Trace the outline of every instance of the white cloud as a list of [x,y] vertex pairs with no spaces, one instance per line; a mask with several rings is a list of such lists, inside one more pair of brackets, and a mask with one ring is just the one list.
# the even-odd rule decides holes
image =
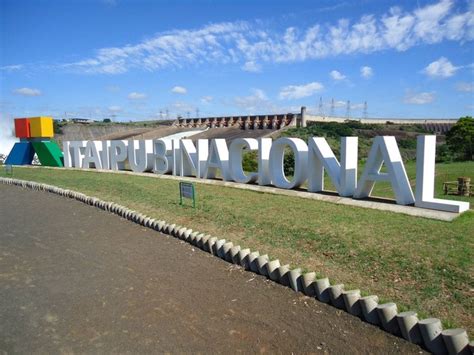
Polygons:
[[329,73],[329,74],[333,80],[340,81],[345,79],[347,77],[338,71],[334,70]]
[[445,78],[453,76],[459,68],[453,65],[449,60],[444,57],[440,57],[439,59],[431,63],[422,70],[427,75],[431,77],[438,77]]
[[252,89],[252,95],[240,97],[235,97],[233,101],[233,105],[239,108],[239,110],[245,113],[250,114],[255,114],[264,112],[269,113],[282,112],[280,108],[273,104],[268,98],[263,90],[259,89]]
[[200,101],[202,102],[200,103],[207,104],[212,103],[210,102],[214,99],[213,98],[212,96],[205,96],[203,97],[202,97]]
[[279,99],[298,99],[310,96],[320,91],[324,88],[322,84],[318,82],[312,82],[307,84],[301,85],[291,85],[281,88],[279,95]]
[[242,70],[249,72],[260,72],[261,70],[261,66],[257,63],[254,61],[248,61],[242,66]]
[[109,106],[108,109],[109,111],[114,113],[119,112],[123,111],[122,110],[122,107],[114,105],[115,106]]
[[421,92],[419,93],[409,92],[405,95],[404,102],[404,103],[409,104],[413,104],[420,105],[432,103],[435,99],[435,96],[433,92]]
[[360,68],[360,75],[364,78],[369,78],[373,76],[373,69],[371,67],[367,66],[364,66]]
[[24,87],[24,88],[15,89],[13,92],[15,94],[25,96],[38,96],[42,95],[42,92],[40,90],[31,88]]
[[0,70],[4,71],[9,72],[17,71],[23,69],[24,66],[22,65],[9,65],[5,66],[1,66],[0,69]]
[[263,22],[228,22],[212,24],[196,29],[186,29],[163,32],[141,42],[120,47],[104,48],[98,50],[96,55],[73,63],[64,64],[62,67],[82,72],[114,74],[123,73],[131,69],[154,71],[170,67],[180,68],[187,65],[198,63],[238,64],[245,70],[257,70],[262,63],[298,62],[360,53],[364,54],[389,50],[403,51],[418,45],[438,43],[449,40],[463,43],[474,39],[474,6],[462,4],[454,6],[452,0],[442,0],[436,3],[417,8],[411,11],[405,11],[399,7],[392,7],[381,15],[367,14],[355,20],[340,19],[331,23],[315,23],[309,27],[289,27],[281,32],[276,32]]
[[471,83],[465,82],[458,82],[455,87],[457,91],[464,92],[474,92],[474,85],[471,81]]
[[187,93],[187,89],[181,86],[176,86],[171,89],[171,91],[172,93],[183,94],[183,95]]
[[143,93],[133,92],[128,95],[128,99],[133,100],[139,100],[146,99],[147,97],[147,95]]

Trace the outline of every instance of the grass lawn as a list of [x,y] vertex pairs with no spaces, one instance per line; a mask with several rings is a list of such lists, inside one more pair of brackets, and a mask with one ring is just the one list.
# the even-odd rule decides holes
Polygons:
[[[474,323],[474,283],[473,279],[474,241],[474,211],[469,211],[452,222],[443,222],[388,212],[334,204],[325,202],[202,184],[196,184],[197,208],[179,206],[178,181],[129,175],[45,169],[14,168],[14,177],[48,183],[119,203],[151,216],[224,238],[242,246],[257,250],[281,261],[329,277],[331,281],[345,283],[346,289],[360,288],[364,294],[377,294],[384,301],[396,301],[400,310],[417,310],[420,317],[431,316],[441,318],[447,326],[460,326],[472,331]],[[455,180],[459,176],[474,176],[474,163],[437,164],[436,196],[445,198],[441,190],[442,181]],[[390,189],[381,184],[376,187],[375,195],[391,196]],[[407,164],[410,180],[414,182],[415,164]],[[473,198],[460,198],[469,201],[473,204]],[[5,175],[3,168],[0,175]]]

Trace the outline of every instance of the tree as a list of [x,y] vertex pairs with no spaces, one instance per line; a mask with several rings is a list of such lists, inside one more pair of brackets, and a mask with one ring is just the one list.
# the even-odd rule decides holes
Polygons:
[[103,118],[103,123],[111,123],[111,119],[109,118],[105,118],[104,120]]
[[474,148],[474,119],[469,116],[461,117],[454,126],[450,129],[446,135],[446,141],[449,147],[453,152],[457,156],[462,160],[473,160]]

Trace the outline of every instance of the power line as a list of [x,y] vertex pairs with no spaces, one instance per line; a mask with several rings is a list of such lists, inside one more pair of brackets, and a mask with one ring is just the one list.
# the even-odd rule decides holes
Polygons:
[[319,116],[323,117],[324,116],[323,103],[322,97],[320,97],[319,102],[318,112]]

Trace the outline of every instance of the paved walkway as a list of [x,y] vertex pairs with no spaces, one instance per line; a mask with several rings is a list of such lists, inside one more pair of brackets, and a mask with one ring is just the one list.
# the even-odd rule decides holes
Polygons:
[[419,353],[419,348],[364,323],[356,318],[227,263],[178,240],[141,227],[116,216],[78,202],[47,193],[0,185],[0,353],[75,353],[226,352],[262,352],[397,353]]

